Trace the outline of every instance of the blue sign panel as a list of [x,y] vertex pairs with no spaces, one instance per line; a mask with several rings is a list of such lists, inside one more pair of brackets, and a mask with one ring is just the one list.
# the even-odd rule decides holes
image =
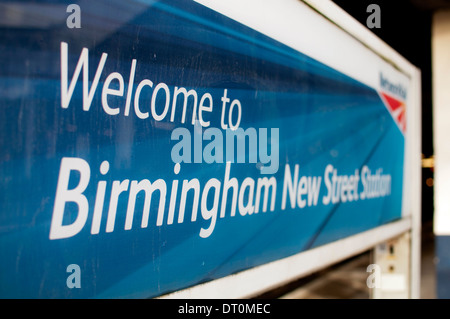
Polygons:
[[81,28],[77,28],[77,16],[70,17],[65,2],[52,1],[39,4],[23,2],[9,5],[1,12],[0,63],[0,297],[25,298],[138,298],[153,297],[218,278],[301,252],[378,226],[401,218],[404,140],[404,112],[392,112],[404,105],[387,90],[382,93],[258,32],[199,4],[183,1],[93,1],[80,6]]

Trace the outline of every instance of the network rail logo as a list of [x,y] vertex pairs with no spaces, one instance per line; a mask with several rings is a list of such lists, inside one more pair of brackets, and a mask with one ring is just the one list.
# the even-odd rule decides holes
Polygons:
[[406,108],[407,90],[402,84],[391,81],[385,76],[380,72],[380,86],[382,90],[379,94],[394,120],[397,124],[402,133],[406,133]]

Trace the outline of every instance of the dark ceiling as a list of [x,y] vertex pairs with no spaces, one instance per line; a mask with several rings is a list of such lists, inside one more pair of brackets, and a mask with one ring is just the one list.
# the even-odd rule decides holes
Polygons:
[[450,8],[450,0],[410,0],[411,3],[418,8],[422,10],[436,10],[441,9]]

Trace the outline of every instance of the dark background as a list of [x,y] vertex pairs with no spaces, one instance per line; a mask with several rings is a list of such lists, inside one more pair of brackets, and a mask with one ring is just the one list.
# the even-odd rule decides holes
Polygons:
[[[439,9],[450,8],[450,0],[332,0],[338,5],[417,67],[421,69],[422,77],[422,152],[424,159],[433,156],[432,105],[432,60],[431,49],[432,17],[434,12]],[[433,188],[432,184],[433,168],[422,168],[422,219],[424,223],[432,221],[433,217]],[[381,15],[381,27],[370,29],[366,26],[366,22],[371,13],[366,10],[371,3],[380,5]]]

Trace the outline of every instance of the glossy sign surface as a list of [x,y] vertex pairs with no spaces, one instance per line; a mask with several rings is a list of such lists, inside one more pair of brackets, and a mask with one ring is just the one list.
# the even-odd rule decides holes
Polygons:
[[[402,98],[386,90],[383,94],[307,56],[199,4],[183,1],[91,1],[81,5],[81,29],[68,28],[65,2],[52,1],[39,4],[21,3],[5,5],[0,33],[0,131],[0,296],[35,298],[138,298],[153,297],[247,269],[358,233],[401,218],[404,141],[404,105]],[[68,265],[78,265],[80,288],[68,286]]]

